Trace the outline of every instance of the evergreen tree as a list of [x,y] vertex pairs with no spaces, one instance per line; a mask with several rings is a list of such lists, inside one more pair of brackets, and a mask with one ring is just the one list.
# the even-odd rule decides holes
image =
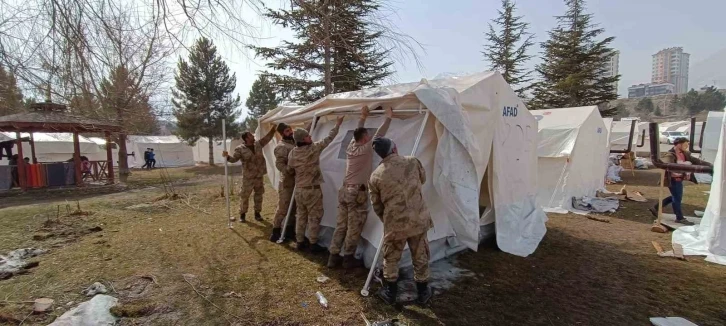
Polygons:
[[723,110],[726,105],[726,96],[722,93],[714,86],[710,86],[705,88],[704,92],[700,94],[700,101],[704,110],[711,111],[718,111]]
[[522,85],[529,83],[532,79],[530,76],[531,72],[526,70],[523,66],[532,56],[527,54],[527,50],[534,44],[532,40],[534,35],[527,32],[529,24],[522,21],[522,16],[515,16],[516,6],[511,0],[502,0],[502,8],[498,12],[500,16],[491,21],[498,26],[499,32],[496,31],[490,22],[489,26],[489,30],[486,34],[487,43],[485,49],[482,53],[490,63],[490,69],[495,70],[500,72],[505,80],[512,86],[520,97],[524,97],[524,92],[530,87]]
[[647,113],[650,113],[654,111],[654,104],[651,99],[651,98],[647,97],[643,97],[638,103],[635,108],[636,111]]
[[261,74],[253,84],[245,104],[248,111],[248,115],[245,119],[244,123],[245,127],[248,131],[255,131],[257,127],[259,119],[269,111],[277,107],[280,102],[270,81],[268,75]]
[[158,123],[152,107],[149,102],[149,96],[142,90],[137,88],[135,84],[136,78],[123,66],[117,66],[110,74],[108,78],[105,78],[101,81],[99,91],[99,103],[100,109],[97,113],[100,118],[115,120],[120,124],[125,133],[130,134],[153,134],[158,128]]
[[4,67],[0,64],[0,116],[8,115],[20,112],[24,110],[23,94],[17,85],[17,81],[13,73],[9,71],[6,71]]
[[258,57],[270,61],[266,66],[270,69],[281,73],[269,73],[270,79],[281,97],[299,103],[311,102],[328,94],[356,90],[377,85],[393,73],[391,69],[393,62],[388,60],[389,50],[377,45],[384,33],[376,30],[370,20],[381,7],[377,0],[303,0],[293,2],[290,10],[269,10],[266,14],[275,23],[283,27],[290,28],[295,34],[295,41],[285,41],[279,46],[274,48],[258,47],[254,48]]
[[659,105],[657,105],[655,109],[654,114],[656,116],[662,116],[662,112]]
[[694,115],[702,111],[703,109],[700,102],[699,93],[693,89],[692,89],[684,95],[679,99],[679,104],[683,107],[687,109],[690,115]]
[[209,164],[214,165],[213,140],[222,138],[222,119],[226,120],[226,129],[228,134],[239,134],[239,124],[235,123],[240,114],[237,109],[240,104],[239,96],[233,97],[236,81],[235,74],[230,75],[228,66],[217,53],[217,49],[209,39],[202,36],[190,50],[188,62],[180,56],[175,77],[176,87],[172,92],[174,109],[173,113],[177,120],[178,127],[177,134],[192,145],[202,137],[208,138],[209,147]]
[[[550,39],[542,44],[544,51],[543,62],[535,68],[542,80],[534,85],[534,99],[529,103],[535,108],[550,108],[573,107],[596,105],[618,99],[614,84],[621,76],[607,77],[603,76],[606,71],[606,65],[615,52],[608,46],[615,38],[609,37],[599,41],[597,37],[605,31],[592,22],[592,15],[584,13],[585,7],[584,0],[564,0],[568,8],[565,15],[556,17],[558,21],[558,26],[549,32]],[[612,112],[600,112],[605,116]]]

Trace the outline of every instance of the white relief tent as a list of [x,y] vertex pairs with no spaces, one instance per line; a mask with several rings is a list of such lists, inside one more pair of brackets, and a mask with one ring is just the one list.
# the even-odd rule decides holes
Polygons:
[[[132,144],[126,148],[129,153],[133,151],[135,155],[135,162],[134,166],[141,167],[144,163],[144,151],[148,148],[153,148],[155,153],[156,167],[182,167],[194,165],[194,156],[193,147],[189,145],[181,139],[176,136],[128,136],[128,141]],[[129,160],[133,159],[129,156]]]
[[[628,141],[630,138],[630,133],[632,120],[622,120],[618,121],[613,121],[609,135],[609,140],[610,148],[616,150],[623,150],[627,149]],[[632,151],[636,151],[636,146],[640,141],[641,135],[645,134],[646,141],[648,137],[647,133],[648,123],[637,121],[636,126],[633,132],[632,145],[631,147]]]
[[[35,152],[38,162],[62,162],[73,158],[74,152],[73,133],[45,133],[37,132],[32,134],[35,145]],[[91,160],[106,160],[106,152],[99,147],[95,142],[86,137],[79,135],[79,139],[80,155],[88,157]],[[23,153],[25,157],[31,157],[31,147],[29,142],[23,142]],[[15,133],[7,133],[0,133],[4,135],[3,139],[16,139]],[[21,138],[30,137],[30,133],[21,133]],[[13,147],[13,154],[18,154],[17,145]]]
[[[546,231],[546,215],[536,203],[537,157],[537,122],[499,73],[487,72],[469,76],[431,80],[330,95],[305,107],[281,107],[262,117],[256,134],[258,138],[267,131],[271,124],[283,122],[296,127],[320,117],[310,133],[314,140],[322,140],[333,127],[336,115],[348,115],[337,137],[323,152],[320,159],[323,176],[324,212],[320,244],[327,246],[332,236],[337,214],[337,193],[345,174],[345,148],[358,121],[361,108],[366,105],[373,109],[380,105],[393,107],[395,117],[386,136],[394,141],[402,155],[414,154],[424,164],[427,180],[422,192],[434,221],[434,227],[428,232],[432,262],[467,248],[476,250],[480,241],[495,229],[498,247],[503,251],[524,257],[534,252]],[[370,208],[357,253],[370,267],[382,236],[384,226]],[[278,178],[272,153],[277,139],[265,148],[268,174],[275,188]],[[366,123],[366,128],[377,128],[384,118],[374,111]],[[402,263],[410,265],[410,258],[406,252]],[[376,155],[374,167],[381,161]]]
[[[705,129],[703,133],[703,142],[701,158],[708,162],[714,162],[717,152],[719,144],[721,131],[721,122],[724,116],[724,111],[712,111],[708,113]],[[695,138],[697,143],[698,139],[699,138]]]
[[[193,154],[194,162],[196,163],[209,164],[209,143],[207,138],[203,138],[198,140],[193,148]],[[224,163],[224,158],[222,157],[222,153],[224,149],[224,145],[222,139],[218,140],[213,140],[213,155],[214,163],[218,165]],[[242,144],[242,141],[240,140],[227,139],[227,150],[231,153],[238,146]]]
[[538,189],[537,200],[539,205],[543,206],[545,211],[561,213],[566,213],[572,209],[572,197],[594,196],[597,190],[604,186],[604,180],[607,169],[607,159],[609,155],[607,128],[596,106],[567,108],[530,111],[538,121],[539,144],[537,149],[538,157]]
[[715,158],[713,162],[714,168],[713,180],[711,184],[710,193],[704,215],[699,225],[691,226],[682,226],[673,232],[672,242],[682,245],[684,254],[706,256],[706,261],[726,265],[726,176],[723,172],[726,172],[726,120],[721,110],[721,120],[717,123],[712,120],[710,112],[706,128],[716,125],[719,134]]

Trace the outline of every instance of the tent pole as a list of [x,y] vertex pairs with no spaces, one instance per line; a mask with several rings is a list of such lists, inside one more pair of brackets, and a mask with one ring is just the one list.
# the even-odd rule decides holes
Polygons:
[[[224,189],[226,204],[226,211],[228,222],[228,227],[233,229],[233,224],[234,218],[231,214],[229,193],[229,189],[228,166],[228,161],[226,156],[224,159],[224,171],[225,175],[224,180]],[[223,151],[227,152],[226,135],[226,119],[222,119],[223,148]],[[210,138],[209,141],[213,141]]]
[[[295,197],[296,185],[293,190],[292,196],[288,208],[287,213],[283,222],[280,238],[277,241],[278,244],[282,244],[284,242],[286,233],[287,227],[292,210],[295,201]],[[317,114],[314,114],[311,127],[309,134],[312,135],[314,131],[317,124]],[[278,191],[279,193],[279,188]]]
[[[381,253],[384,240],[382,235],[378,245],[377,250],[372,263],[365,283],[360,293],[362,295],[367,297],[369,294],[370,283],[371,283],[375,269]],[[430,112],[426,111],[424,118],[421,125],[416,139],[412,151],[411,156],[416,156],[417,150],[420,143],[421,138],[429,117]]]

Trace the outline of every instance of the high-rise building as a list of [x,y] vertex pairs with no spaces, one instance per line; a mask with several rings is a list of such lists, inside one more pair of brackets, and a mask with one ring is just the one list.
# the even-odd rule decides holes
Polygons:
[[[614,53],[611,57],[606,65],[606,70],[604,74],[603,73],[603,77],[613,77],[618,75],[619,71],[619,51],[614,51]],[[613,82],[614,87],[616,94],[618,90],[618,82]]]
[[658,84],[669,83],[675,85],[675,94],[687,93],[688,89],[689,60],[690,54],[683,52],[683,47],[674,47],[661,50],[652,56],[652,74],[651,83]]

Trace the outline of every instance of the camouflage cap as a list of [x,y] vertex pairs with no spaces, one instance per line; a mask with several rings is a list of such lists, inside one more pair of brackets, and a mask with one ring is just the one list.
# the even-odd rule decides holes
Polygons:
[[301,128],[298,128],[294,130],[293,137],[295,141],[295,142],[300,143],[304,142],[305,138],[310,135],[309,134],[306,130]]

